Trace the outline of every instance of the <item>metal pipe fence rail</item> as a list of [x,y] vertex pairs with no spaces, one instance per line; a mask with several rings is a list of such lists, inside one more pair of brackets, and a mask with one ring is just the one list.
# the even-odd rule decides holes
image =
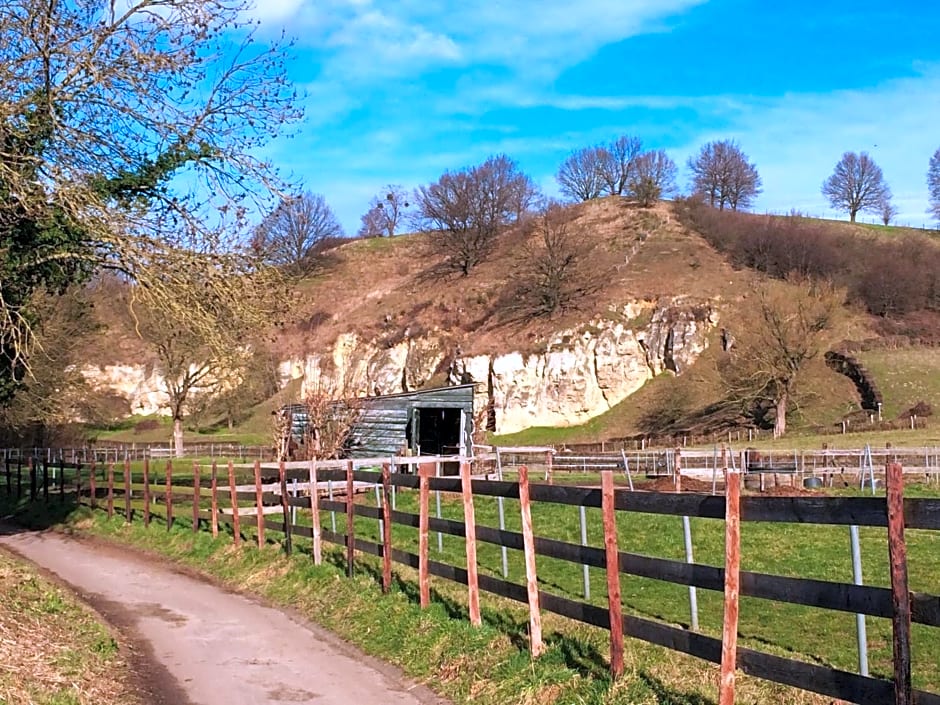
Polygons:
[[[479,623],[480,590],[528,605],[530,618],[530,647],[534,659],[542,652],[540,614],[547,611],[610,631],[613,676],[621,675],[624,634],[722,665],[721,702],[733,702],[734,670],[862,705],[899,704],[940,705],[940,695],[911,687],[911,622],[940,628],[940,596],[909,591],[904,529],[940,531],[940,499],[903,499],[902,467],[893,463],[885,469],[888,497],[737,497],[741,473],[722,463],[730,492],[725,495],[637,492],[613,488],[613,469],[601,469],[601,488],[529,482],[528,471],[522,466],[515,481],[473,478],[469,461],[460,463],[460,476],[441,476],[442,458],[385,458],[379,460],[254,464],[251,473],[236,473],[233,463],[195,466],[185,479],[175,477],[173,461],[167,461],[162,477],[148,459],[140,482],[132,475],[130,459],[90,466],[5,459],[2,492],[40,502],[64,501],[68,496],[131,522],[140,510],[138,498],[143,498],[143,520],[150,526],[151,515],[165,519],[168,530],[174,523],[174,508],[183,515],[190,510],[192,531],[210,530],[218,537],[221,526],[231,526],[233,540],[239,545],[243,526],[255,524],[261,544],[265,532],[279,534],[284,550],[290,554],[299,540],[310,541],[314,562],[322,561],[322,541],[345,548],[347,569],[352,575],[358,552],[381,557],[382,587],[390,589],[392,562],[417,569],[422,607],[428,604],[430,575],[467,585],[471,622]],[[749,596],[823,609],[892,619],[894,644],[893,679],[858,674],[736,646],[738,596]],[[741,570],[739,522],[744,531],[755,522],[887,527],[891,588],[791,577]],[[631,512],[720,520],[728,527],[724,566],[695,563],[689,551],[685,560],[666,559],[619,550],[615,516]],[[619,590],[621,574],[725,593],[724,629],[721,639],[660,621],[623,613]],[[537,536],[529,507],[540,503],[601,510],[605,543],[603,547]],[[606,608],[540,589],[536,557],[550,558],[606,571],[608,588]],[[525,554],[526,582],[521,584],[477,572],[477,541]],[[476,524],[474,503],[486,498],[514,501],[521,511],[521,532]],[[467,556],[465,567],[430,559],[428,538],[431,531],[463,539]],[[432,516],[430,493],[444,494],[463,509],[463,520]],[[418,533],[418,553],[394,546],[392,526],[406,527]],[[360,536],[355,517],[379,522],[378,542]],[[410,492],[417,498],[417,513],[396,509],[395,493]],[[356,492],[376,492],[376,506],[354,502]],[[327,529],[321,522],[326,513],[334,518]],[[276,482],[264,475],[276,470]],[[345,522],[335,523],[336,514],[345,516]]]

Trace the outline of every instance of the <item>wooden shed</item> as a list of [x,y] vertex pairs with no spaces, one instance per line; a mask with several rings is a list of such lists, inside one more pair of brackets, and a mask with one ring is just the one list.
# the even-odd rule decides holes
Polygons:
[[382,457],[406,453],[420,455],[468,454],[472,443],[472,431],[474,384],[465,384],[361,399],[357,417],[353,423],[347,444],[347,454],[351,457]]
[[[401,393],[361,398],[337,403],[338,413],[347,413],[350,406],[354,409],[354,417],[351,421],[344,456],[356,458],[373,458],[403,455],[468,455],[472,444],[474,383]],[[298,444],[302,443],[308,422],[307,411],[303,405],[290,405],[282,408],[281,413],[291,415],[290,433]]]

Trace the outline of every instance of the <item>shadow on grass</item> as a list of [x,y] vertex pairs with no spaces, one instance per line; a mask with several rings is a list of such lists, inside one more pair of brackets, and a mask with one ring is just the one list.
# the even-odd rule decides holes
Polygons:
[[637,676],[654,694],[659,705],[714,705],[715,701],[700,695],[682,692],[668,686],[659,679],[642,670]]

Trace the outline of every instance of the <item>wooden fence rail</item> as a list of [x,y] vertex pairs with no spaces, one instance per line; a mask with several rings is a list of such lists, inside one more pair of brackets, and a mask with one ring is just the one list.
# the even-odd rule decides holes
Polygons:
[[[613,488],[613,471],[603,471],[601,489],[532,483],[524,470],[516,482],[472,478],[466,463],[457,477],[435,477],[433,464],[411,463],[417,474],[394,472],[395,460],[380,465],[381,471],[359,470],[350,462],[343,467],[279,467],[277,482],[265,486],[256,465],[253,490],[239,489],[231,462],[228,467],[229,507],[219,507],[217,472],[212,467],[211,510],[202,506],[198,468],[187,482],[174,481],[172,466],[167,461],[165,493],[162,498],[168,527],[173,521],[173,503],[192,503],[192,529],[230,527],[237,546],[241,537],[239,501],[256,516],[256,533],[277,532],[287,552],[298,537],[312,541],[311,552],[318,563],[321,540],[345,547],[348,574],[353,576],[356,551],[382,558],[382,589],[390,588],[392,561],[418,570],[420,605],[430,604],[429,575],[467,585],[470,621],[480,624],[479,591],[501,596],[528,605],[532,656],[542,653],[540,615],[544,610],[611,631],[611,669],[615,677],[622,672],[622,638],[627,635],[722,665],[722,703],[733,702],[734,670],[861,705],[940,705],[940,695],[911,687],[911,622],[940,628],[940,596],[908,591],[904,529],[940,530],[940,499],[903,499],[901,466],[887,466],[888,497],[736,497],[627,491]],[[875,678],[736,646],[734,613],[742,595],[893,620],[894,630],[894,679]],[[891,588],[774,575],[737,569],[734,546],[738,520],[744,532],[751,521],[887,527],[889,533]],[[728,526],[725,567],[623,552],[617,547],[616,516],[623,511],[717,519]],[[721,639],[623,612],[619,594],[621,574],[726,593],[725,634]],[[604,520],[604,547],[536,536],[529,506],[541,502],[600,509]],[[606,570],[609,602],[603,607],[538,589],[537,556]],[[526,584],[518,584],[476,571],[476,541],[524,552]],[[484,497],[520,500],[522,532],[477,525],[474,517],[474,500]],[[428,536],[430,531],[462,538],[467,546],[465,568],[429,559]],[[55,467],[60,495],[65,493],[67,471],[72,472],[79,500],[95,506],[99,497],[96,467],[89,468],[87,492],[82,483],[81,465]],[[105,468],[107,511],[113,516],[116,495],[124,495],[126,520],[133,518],[131,498],[138,489],[126,464],[122,487],[116,487],[114,463]],[[431,492],[449,493],[463,508],[463,520],[430,515]],[[31,499],[47,498],[49,465],[27,463]],[[7,461],[2,476],[7,497],[21,491],[23,463]],[[417,530],[418,554],[395,548],[393,525]],[[418,514],[394,508],[394,490],[416,490]],[[382,521],[378,542],[357,535],[355,517]],[[320,511],[346,514],[345,534],[319,526]],[[376,506],[355,502],[356,490],[378,487]],[[308,516],[312,510],[316,517],[311,526],[292,522],[291,516]],[[289,490],[294,481],[308,483],[306,496]],[[331,499],[319,496],[324,486],[346,495]],[[148,472],[144,472],[144,499],[149,503]],[[267,518],[264,507],[271,508],[280,518]],[[149,505],[143,519],[149,523]]]

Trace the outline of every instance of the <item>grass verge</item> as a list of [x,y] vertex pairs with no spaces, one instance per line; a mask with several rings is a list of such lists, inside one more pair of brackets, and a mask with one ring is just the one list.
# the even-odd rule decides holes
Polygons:
[[79,603],[69,594],[40,575],[28,564],[0,550],[0,702],[9,705],[103,705],[137,703],[137,699],[128,689],[128,675],[114,639],[93,613]]

